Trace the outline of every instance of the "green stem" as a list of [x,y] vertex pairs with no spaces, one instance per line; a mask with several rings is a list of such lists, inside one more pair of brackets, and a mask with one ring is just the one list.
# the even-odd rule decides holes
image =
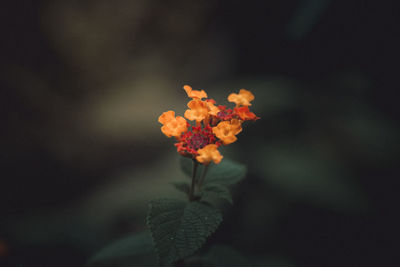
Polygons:
[[198,186],[199,186],[199,188],[200,190],[205,179],[209,165],[208,163],[207,165],[205,165],[201,178],[200,178]]
[[196,181],[195,182],[196,175],[198,164],[198,163],[194,158],[193,160],[193,167],[192,180],[189,193],[189,201],[192,201],[194,198],[195,183]]

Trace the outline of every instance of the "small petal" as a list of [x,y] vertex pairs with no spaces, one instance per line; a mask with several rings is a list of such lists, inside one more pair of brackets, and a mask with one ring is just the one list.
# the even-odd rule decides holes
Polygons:
[[240,121],[236,119],[232,119],[231,122],[231,130],[234,135],[235,135],[239,134],[242,130],[241,123]]
[[205,91],[203,90],[200,91],[196,90],[192,90],[192,87],[188,85],[185,85],[183,88],[186,92],[188,96],[189,97],[194,99],[198,99],[207,98],[207,95]]
[[219,164],[221,161],[223,157],[217,149],[219,147],[215,144],[211,144],[207,145],[203,148],[198,150],[198,155],[196,158],[197,161],[201,163],[206,165],[210,163],[212,160],[215,164]]
[[212,128],[213,132],[222,142],[225,145],[235,142],[237,139],[236,135],[242,131],[242,129],[240,121],[236,119],[234,119],[230,121],[224,121],[220,122],[217,126]]
[[184,116],[189,120],[193,121],[200,122],[206,118],[208,114],[208,109],[207,104],[205,101],[197,100],[191,100],[187,106],[191,109],[186,110]]
[[159,116],[158,121],[162,124],[164,124],[170,121],[175,118],[175,112],[170,110],[170,111],[165,112],[161,115]]
[[235,103],[238,106],[249,106],[252,104],[250,103],[253,99],[254,101],[254,96],[250,91],[243,89],[242,88],[239,92],[239,94],[233,93],[231,93],[228,97],[228,101],[231,102]]
[[207,105],[209,110],[208,113],[209,114],[213,116],[217,116],[217,115],[221,110],[216,106],[215,105],[216,102],[212,99],[207,99],[209,100],[206,100]]
[[244,121],[249,120],[256,120],[261,118],[259,117],[258,117],[253,113],[249,110],[248,106],[244,106],[242,107],[238,107],[234,108],[235,113],[240,117],[240,119]]
[[163,124],[162,128],[161,126],[161,131],[168,137],[179,137],[182,133],[187,131],[187,123],[185,119],[181,116],[179,116],[175,117],[175,112],[173,111],[167,111],[162,114],[159,118],[159,122]]

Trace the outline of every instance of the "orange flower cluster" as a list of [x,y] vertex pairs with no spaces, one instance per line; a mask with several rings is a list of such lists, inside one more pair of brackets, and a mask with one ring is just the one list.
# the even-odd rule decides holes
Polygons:
[[[187,103],[188,109],[185,111],[184,116],[175,116],[175,111],[168,111],[163,113],[158,120],[162,125],[161,130],[167,137],[175,137],[177,140],[176,146],[178,151],[181,155],[195,159],[201,164],[208,165],[211,161],[218,165],[223,157],[218,150],[219,146],[231,144],[237,140],[236,135],[242,131],[242,122],[250,120],[255,120],[260,119],[254,113],[249,110],[250,102],[254,100],[254,96],[249,90],[241,89],[238,94],[232,92],[228,97],[228,101],[236,104],[235,108],[231,109],[221,105],[216,106],[215,100],[211,99],[207,99],[207,93],[203,90],[194,90],[186,84],[183,88],[186,92],[189,98],[193,99]],[[195,122],[192,126],[187,120]]]

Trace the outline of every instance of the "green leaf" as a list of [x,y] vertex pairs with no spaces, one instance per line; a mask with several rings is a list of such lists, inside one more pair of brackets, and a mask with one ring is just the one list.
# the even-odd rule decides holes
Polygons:
[[215,183],[227,186],[235,184],[242,180],[246,174],[246,168],[244,165],[240,164],[228,159],[224,158],[219,164],[211,164],[207,173],[205,180],[205,184],[210,183]]
[[251,267],[253,266],[250,261],[234,249],[229,247],[220,245],[216,245],[211,248],[204,257],[203,260],[205,264],[205,267]]
[[225,200],[231,204],[233,204],[233,201],[232,196],[229,190],[226,186],[214,183],[210,183],[205,185],[202,189],[201,200],[202,201],[208,203],[213,206],[214,206],[215,200],[219,200],[220,199]]
[[159,260],[160,266],[164,266],[170,263],[191,255],[204,244],[208,236],[215,231],[222,220],[222,215],[217,209],[199,202],[187,202],[175,199],[160,199],[151,202],[147,219],[147,223],[151,231],[153,240],[155,245]]
[[188,182],[180,181],[175,181],[177,182],[172,182],[172,185],[178,190],[184,193],[189,194],[190,188],[190,184]]
[[152,267],[157,266],[157,261],[155,260],[154,247],[151,236],[148,232],[144,232],[135,234],[118,240],[114,242],[102,249],[89,259],[87,266],[132,266],[133,263],[142,264],[139,266]]

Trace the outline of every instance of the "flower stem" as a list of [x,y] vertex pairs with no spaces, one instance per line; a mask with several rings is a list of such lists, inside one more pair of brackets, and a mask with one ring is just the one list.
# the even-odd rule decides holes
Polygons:
[[196,175],[198,164],[198,163],[194,158],[193,161],[193,167],[192,180],[189,193],[189,201],[192,201],[194,198],[194,194],[195,184],[196,180],[195,182]]
[[200,178],[198,186],[199,188],[200,189],[205,179],[209,165],[208,163],[206,166],[205,164],[204,170],[203,170],[201,178]]

